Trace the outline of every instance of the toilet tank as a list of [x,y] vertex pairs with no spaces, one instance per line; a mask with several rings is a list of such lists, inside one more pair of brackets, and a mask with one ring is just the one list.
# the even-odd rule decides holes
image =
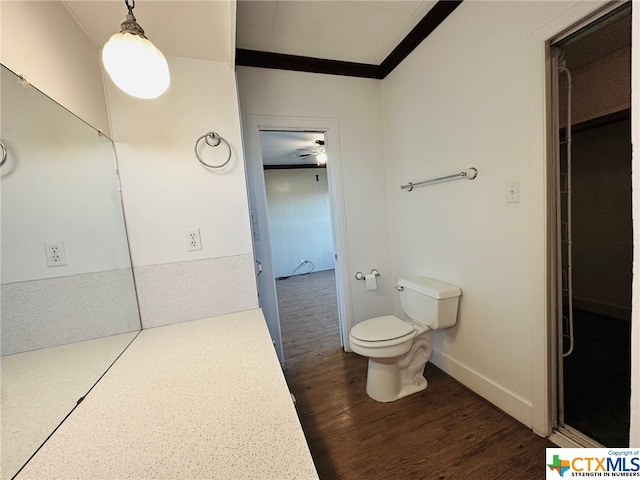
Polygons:
[[459,299],[461,292],[460,288],[454,285],[425,277],[402,278],[398,280],[397,285],[400,295],[400,300],[403,312],[414,321],[433,330],[448,328],[456,324]]

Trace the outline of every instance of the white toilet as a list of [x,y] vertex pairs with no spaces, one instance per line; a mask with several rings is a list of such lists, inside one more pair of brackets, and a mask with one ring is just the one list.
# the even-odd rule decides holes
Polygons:
[[459,287],[425,277],[413,277],[398,280],[396,288],[400,293],[400,300],[403,311],[411,320],[405,321],[393,315],[377,317],[358,323],[351,329],[349,337],[351,351],[369,358],[366,389],[368,396],[379,402],[390,402],[423,390],[427,387],[427,382],[423,375],[424,368],[431,355],[432,348],[425,334],[429,331],[448,328],[456,323],[459,299],[461,292]]

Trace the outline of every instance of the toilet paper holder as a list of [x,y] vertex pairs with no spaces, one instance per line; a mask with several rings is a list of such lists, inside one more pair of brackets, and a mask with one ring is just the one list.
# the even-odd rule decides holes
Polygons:
[[[355,276],[356,280],[365,280],[365,275],[361,272],[356,272]],[[381,276],[380,275],[379,271],[376,269],[372,269],[371,272],[371,274],[375,275],[377,277]]]

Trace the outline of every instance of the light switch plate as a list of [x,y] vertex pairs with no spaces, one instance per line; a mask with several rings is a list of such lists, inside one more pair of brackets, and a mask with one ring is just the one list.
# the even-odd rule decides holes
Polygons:
[[520,202],[520,185],[518,181],[507,182],[506,189],[506,194],[507,200],[506,198],[507,203],[516,203]]

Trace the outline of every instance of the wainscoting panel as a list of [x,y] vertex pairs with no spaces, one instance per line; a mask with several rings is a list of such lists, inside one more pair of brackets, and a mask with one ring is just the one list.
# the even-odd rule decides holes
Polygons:
[[140,324],[131,269],[112,270],[46,279],[5,284],[1,285],[1,303],[2,355],[6,355],[87,340],[139,330]]
[[253,255],[243,255],[138,267],[134,268],[143,328],[150,328],[192,320],[232,313],[258,308],[258,303]]

